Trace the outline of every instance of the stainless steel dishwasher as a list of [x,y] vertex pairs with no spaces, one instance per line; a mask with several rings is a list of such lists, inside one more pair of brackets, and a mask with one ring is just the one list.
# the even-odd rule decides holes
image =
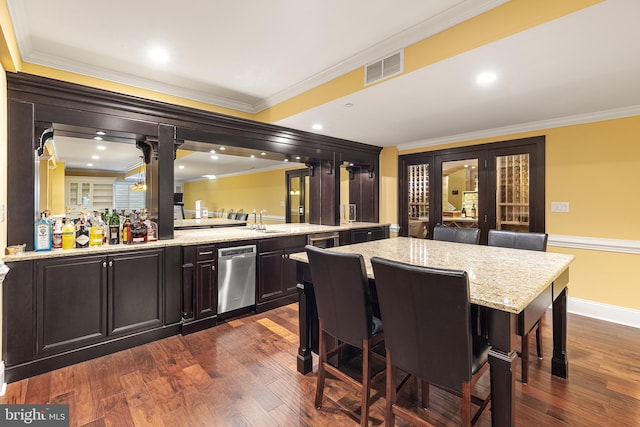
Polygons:
[[224,313],[241,308],[250,306],[255,304],[256,274],[256,245],[248,245],[236,247],[218,249],[218,314]]

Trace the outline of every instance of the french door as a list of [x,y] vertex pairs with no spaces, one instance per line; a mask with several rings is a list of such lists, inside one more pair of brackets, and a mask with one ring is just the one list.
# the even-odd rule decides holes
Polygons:
[[430,236],[436,223],[451,227],[479,228],[481,232],[480,243],[486,243],[489,229],[544,232],[545,226],[544,193],[544,136],[488,144],[400,156],[399,163],[399,215],[400,235],[424,238]]

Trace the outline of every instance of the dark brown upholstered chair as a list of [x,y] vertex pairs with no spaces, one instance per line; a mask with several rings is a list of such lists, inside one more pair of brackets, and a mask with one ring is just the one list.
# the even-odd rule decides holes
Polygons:
[[[491,399],[489,394],[484,400],[471,396],[471,388],[488,368],[488,358],[489,346],[486,339],[472,332],[470,310],[468,277],[467,272],[416,266],[374,257],[370,260],[373,266],[381,315],[385,325],[385,342],[387,362],[386,412],[385,425],[393,426],[397,415],[413,424],[430,425],[414,413],[396,404],[396,367],[421,380],[423,385],[422,404],[427,409],[429,398],[429,383],[462,397],[462,425],[468,426],[476,422]],[[471,419],[471,400],[481,407]]]
[[235,219],[237,220],[246,221],[248,218],[248,213],[237,213]]
[[454,242],[472,244],[479,244],[480,230],[477,228],[468,228],[446,227],[439,224],[434,226],[433,240]]
[[[370,397],[370,388],[372,380],[370,359],[373,354],[371,350],[383,341],[382,322],[372,314],[370,289],[362,255],[337,253],[308,245],[306,249],[315,294],[319,323],[319,357],[315,407],[320,409],[322,402],[326,371],[362,391],[360,423],[363,427],[368,424]],[[348,345],[362,349],[362,384],[353,378],[328,363],[328,359]],[[326,333],[332,336],[342,343],[329,350],[326,348]]]
[[[548,235],[545,233],[521,232],[498,230],[491,229],[488,235],[488,245],[492,246],[539,251],[546,251]],[[537,355],[540,360],[543,356],[543,348],[541,336],[542,335],[540,318],[529,328],[525,326],[526,330],[520,331],[521,339],[521,381],[526,384],[528,381],[528,365],[529,361],[528,354],[528,336],[536,328],[536,339]],[[525,313],[524,311],[519,314],[518,324],[524,324]]]

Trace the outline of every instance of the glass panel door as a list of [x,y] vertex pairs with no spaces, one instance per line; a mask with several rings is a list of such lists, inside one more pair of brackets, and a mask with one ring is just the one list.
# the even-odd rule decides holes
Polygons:
[[529,189],[530,175],[530,170],[529,153],[501,156],[496,156],[496,229],[500,230],[523,231],[529,231],[530,215]]
[[286,189],[287,193],[286,204],[286,223],[306,223],[309,213],[309,202],[308,198],[309,190],[309,178],[308,169],[300,170],[286,171]]
[[478,228],[478,217],[482,199],[479,197],[478,158],[472,158],[468,159],[442,162],[442,225],[449,227],[466,228]]
[[408,235],[411,237],[426,238],[428,230],[429,220],[429,163],[421,164],[409,165],[407,169],[408,177]]

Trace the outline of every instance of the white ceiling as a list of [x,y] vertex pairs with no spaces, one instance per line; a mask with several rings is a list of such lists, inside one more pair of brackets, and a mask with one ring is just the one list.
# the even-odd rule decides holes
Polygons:
[[[93,76],[251,112],[257,112],[505,2],[501,0],[349,0],[244,2],[192,0],[187,3],[170,0],[114,0],[102,3],[70,0],[7,0],[24,61]],[[640,0],[608,0],[577,12],[325,104],[279,121],[280,125],[310,131],[312,123],[323,122],[324,128],[320,133],[380,146],[396,145],[401,149],[514,130],[539,129],[547,125],[640,114],[640,56],[634,46],[640,38]],[[473,83],[477,72],[493,69],[499,77],[494,86],[481,88]],[[164,64],[151,64],[146,51],[155,45],[166,47],[170,59]]]

